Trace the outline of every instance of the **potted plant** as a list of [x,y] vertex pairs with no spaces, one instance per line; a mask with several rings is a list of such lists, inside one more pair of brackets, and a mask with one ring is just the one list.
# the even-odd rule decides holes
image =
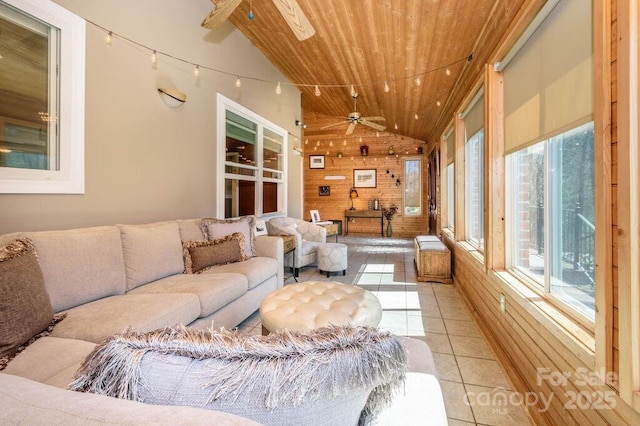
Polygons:
[[383,214],[384,216],[387,220],[387,227],[386,231],[387,237],[392,237],[392,230],[391,221],[396,214],[397,214],[398,208],[395,204],[391,204],[391,206],[387,208],[383,207]]

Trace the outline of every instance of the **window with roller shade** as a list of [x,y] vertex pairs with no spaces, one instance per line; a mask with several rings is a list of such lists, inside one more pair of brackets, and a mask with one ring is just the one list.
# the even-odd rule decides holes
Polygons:
[[465,133],[465,240],[482,252],[484,248],[484,104],[483,91],[482,88],[474,98],[463,117]]
[[573,311],[589,319],[594,320],[595,274],[594,161],[592,47],[592,14],[591,1],[559,1],[503,70],[505,117],[506,186],[507,218],[507,266],[542,293],[559,301]]

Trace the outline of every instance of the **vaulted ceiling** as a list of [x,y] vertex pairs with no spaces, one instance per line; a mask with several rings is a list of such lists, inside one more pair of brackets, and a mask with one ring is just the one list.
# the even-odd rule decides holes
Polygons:
[[[315,30],[315,35],[303,41],[298,40],[271,0],[244,0],[229,18],[302,92],[302,106],[306,113],[313,112],[344,119],[355,108],[350,92],[352,84],[358,94],[358,111],[365,116],[383,116],[386,120],[387,130],[419,140],[432,141],[438,138],[452,118],[456,108],[475,83],[490,54],[512,28],[526,19],[546,1],[538,0],[296,0]],[[254,17],[252,21],[247,16],[251,7]],[[320,89],[320,96],[315,95],[315,84]]]

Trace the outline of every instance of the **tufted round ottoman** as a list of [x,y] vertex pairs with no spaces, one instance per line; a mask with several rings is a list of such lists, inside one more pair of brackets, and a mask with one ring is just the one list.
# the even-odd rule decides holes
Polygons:
[[317,251],[317,262],[320,272],[326,272],[328,278],[331,272],[342,272],[344,276],[346,274],[347,264],[347,246],[339,243],[325,243],[318,246]]
[[304,332],[316,328],[332,325],[338,325],[377,326],[381,320],[382,312],[380,303],[376,296],[364,289],[351,285],[327,281],[308,281],[286,286],[268,295],[263,301],[260,308],[260,313],[264,335],[269,331],[284,329]]

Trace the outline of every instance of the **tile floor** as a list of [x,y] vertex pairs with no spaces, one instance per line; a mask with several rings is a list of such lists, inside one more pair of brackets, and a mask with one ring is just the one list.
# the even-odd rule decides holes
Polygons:
[[[483,336],[453,286],[446,284],[417,282],[414,261],[413,243],[412,239],[351,237],[340,237],[338,241],[348,246],[349,266],[345,276],[333,275],[329,278],[319,273],[314,265],[301,269],[298,281],[319,280],[329,280],[358,285],[373,292],[380,299],[383,309],[383,316],[380,327],[396,334],[426,340],[433,353],[450,425],[527,425],[531,424],[518,402],[520,395],[510,390],[511,386]],[[240,325],[239,329],[252,333],[261,333],[260,315],[256,313]],[[285,280],[285,285],[294,283],[294,278]]]

